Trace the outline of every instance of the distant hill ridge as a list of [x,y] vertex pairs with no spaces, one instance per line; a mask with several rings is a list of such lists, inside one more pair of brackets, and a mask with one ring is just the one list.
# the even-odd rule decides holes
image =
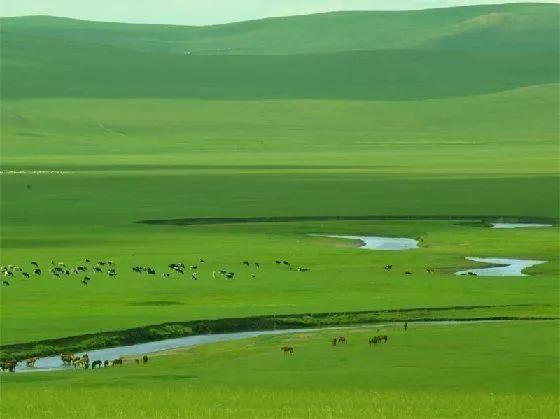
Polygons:
[[361,11],[337,12],[273,18],[208,26],[189,26],[95,22],[48,16],[31,16],[0,19],[3,36],[25,38],[45,38],[97,44],[148,52],[158,51],[167,53],[225,55],[299,54],[367,50],[416,49],[455,50],[470,52],[557,52],[559,48],[559,31],[560,5],[551,3],[521,3],[511,4],[455,7],[410,11]]
[[41,16],[1,19],[1,59],[2,95],[3,99],[41,97],[152,98],[185,98],[239,100],[285,99],[418,100],[476,95],[546,84],[551,90],[559,80],[559,31],[560,4],[509,4],[497,6],[460,7],[419,11],[375,12],[342,12],[268,19],[203,27],[89,22],[70,19]]

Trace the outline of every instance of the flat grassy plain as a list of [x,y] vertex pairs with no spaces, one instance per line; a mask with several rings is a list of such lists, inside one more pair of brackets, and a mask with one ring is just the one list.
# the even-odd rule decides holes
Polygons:
[[[174,417],[210,417],[225,418],[248,417],[347,417],[352,418],[375,417],[517,417],[550,418],[558,416],[558,353],[556,349],[558,330],[556,322],[509,322],[451,325],[411,325],[407,332],[402,331],[402,325],[331,330],[280,336],[262,336],[257,338],[172,351],[152,356],[147,365],[136,365],[130,360],[124,366],[92,371],[66,371],[53,373],[12,375],[4,378],[2,412],[7,417],[131,417],[161,418]],[[389,342],[372,348],[367,345],[368,338],[379,333],[389,335]],[[348,344],[331,347],[330,340],[339,333],[347,336]],[[279,348],[288,344],[295,348],[294,356],[283,356]]]
[[[86,259],[115,261],[118,276],[94,275],[86,287],[79,275],[57,280],[47,273],[24,280],[19,274],[0,289],[1,346],[172,322],[266,315],[420,309],[437,319],[443,306],[449,318],[558,318],[559,231],[558,80],[557,5],[511,5],[396,14],[388,29],[411,28],[396,45],[385,42],[373,23],[387,14],[330,14],[200,28],[88,23],[43,17],[2,20],[2,91],[0,161],[1,265],[16,264],[28,271],[35,260],[47,271],[52,261],[76,265]],[[406,334],[397,326],[388,329],[390,344],[370,350],[365,342],[372,329],[352,329],[348,347],[330,348],[327,331],[211,345],[154,357],[147,366],[0,376],[2,417],[473,417],[557,417],[558,322],[526,322],[413,327]],[[522,277],[458,277],[454,271],[478,265],[465,256],[546,260]],[[359,250],[356,242],[308,235],[314,233],[422,238],[421,248],[399,252]],[[498,230],[467,222],[469,216],[477,219],[520,218],[553,223],[553,228]],[[201,225],[147,225],[137,221],[193,218],[236,217],[248,219],[246,223]],[[160,277],[170,262],[199,265],[199,277]],[[339,221],[250,222],[252,217],[341,216]],[[149,265],[158,269],[155,278],[131,272],[134,265]],[[212,272],[221,268],[236,272],[235,280],[213,279]],[[302,32],[307,34],[296,49],[282,34]],[[345,33],[324,38],[324,25],[353,29]],[[402,217],[384,220],[343,220],[344,215]],[[278,259],[311,269],[298,273],[273,263]],[[278,347],[291,342],[297,347],[294,357],[282,357]],[[187,35],[198,51],[185,56],[182,40]],[[244,259],[262,263],[259,269],[242,266]]]

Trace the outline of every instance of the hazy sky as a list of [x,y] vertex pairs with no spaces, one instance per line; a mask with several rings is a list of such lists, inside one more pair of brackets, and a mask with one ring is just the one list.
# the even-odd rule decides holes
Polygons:
[[[504,3],[509,2],[538,2],[534,0],[512,0],[508,1],[492,0],[0,0],[0,16],[12,16],[36,14],[45,14],[90,20],[144,23],[163,23],[201,25],[253,19],[265,17],[301,14],[340,10],[384,10],[417,9],[462,5]],[[552,0],[548,2],[560,3],[560,0]]]

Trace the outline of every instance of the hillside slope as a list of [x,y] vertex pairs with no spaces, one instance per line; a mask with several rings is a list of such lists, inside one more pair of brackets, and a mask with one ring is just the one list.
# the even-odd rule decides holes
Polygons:
[[341,52],[342,53],[269,56],[190,56],[143,52],[67,41],[14,38],[6,36],[4,40],[2,63],[2,94],[4,98],[47,97],[128,97],[224,99],[235,100],[260,99],[349,99],[372,100],[413,100],[462,96],[503,91],[515,88],[558,82],[558,55],[553,53],[470,54],[465,52],[402,50]]
[[517,4],[513,5],[465,7],[401,12],[346,12],[290,17],[203,27],[191,27],[88,22],[42,16],[2,19],[2,98],[58,97],[145,98],[185,98],[237,100],[290,99],[416,100],[474,95],[558,82],[558,4]]
[[163,25],[146,25],[94,22],[44,16],[1,19],[2,33],[21,37],[57,39],[108,45],[138,50],[174,53],[215,54],[292,54],[359,50],[398,49],[439,49],[478,52],[514,52],[524,51],[541,52],[558,51],[558,20],[560,16],[560,4],[507,4],[501,5],[460,7],[414,11],[382,12],[373,11],[361,12],[340,12],[266,19],[236,23],[200,27]]

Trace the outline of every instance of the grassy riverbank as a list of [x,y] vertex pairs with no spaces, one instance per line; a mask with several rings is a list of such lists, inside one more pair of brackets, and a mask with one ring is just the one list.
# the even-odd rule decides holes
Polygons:
[[194,335],[266,330],[344,326],[359,324],[397,322],[417,322],[501,320],[535,320],[558,319],[558,308],[553,305],[527,305],[521,304],[509,306],[483,306],[410,309],[400,309],[364,312],[328,313],[318,313],[221,319],[179,322],[147,326],[131,329],[17,344],[0,346],[0,360],[24,360],[34,356],[56,355],[65,352],[85,352],[90,350],[134,344]]
[[[278,417],[342,417],[357,418],[377,416],[398,417],[529,417],[552,418],[558,414],[558,323],[533,321],[455,325],[411,325],[406,333],[401,326],[373,327],[261,337],[176,350],[152,356],[147,365],[136,365],[129,359],[124,366],[91,371],[75,370],[36,374],[14,374],[3,377],[1,413],[14,417],[34,417],[40,413],[44,417],[140,417],[161,418],[173,416],[192,418]],[[389,335],[388,343],[371,348],[367,343],[368,337],[380,333]],[[343,332],[349,344],[331,347],[330,338]],[[295,347],[293,356],[283,356],[280,349],[284,344]]]

